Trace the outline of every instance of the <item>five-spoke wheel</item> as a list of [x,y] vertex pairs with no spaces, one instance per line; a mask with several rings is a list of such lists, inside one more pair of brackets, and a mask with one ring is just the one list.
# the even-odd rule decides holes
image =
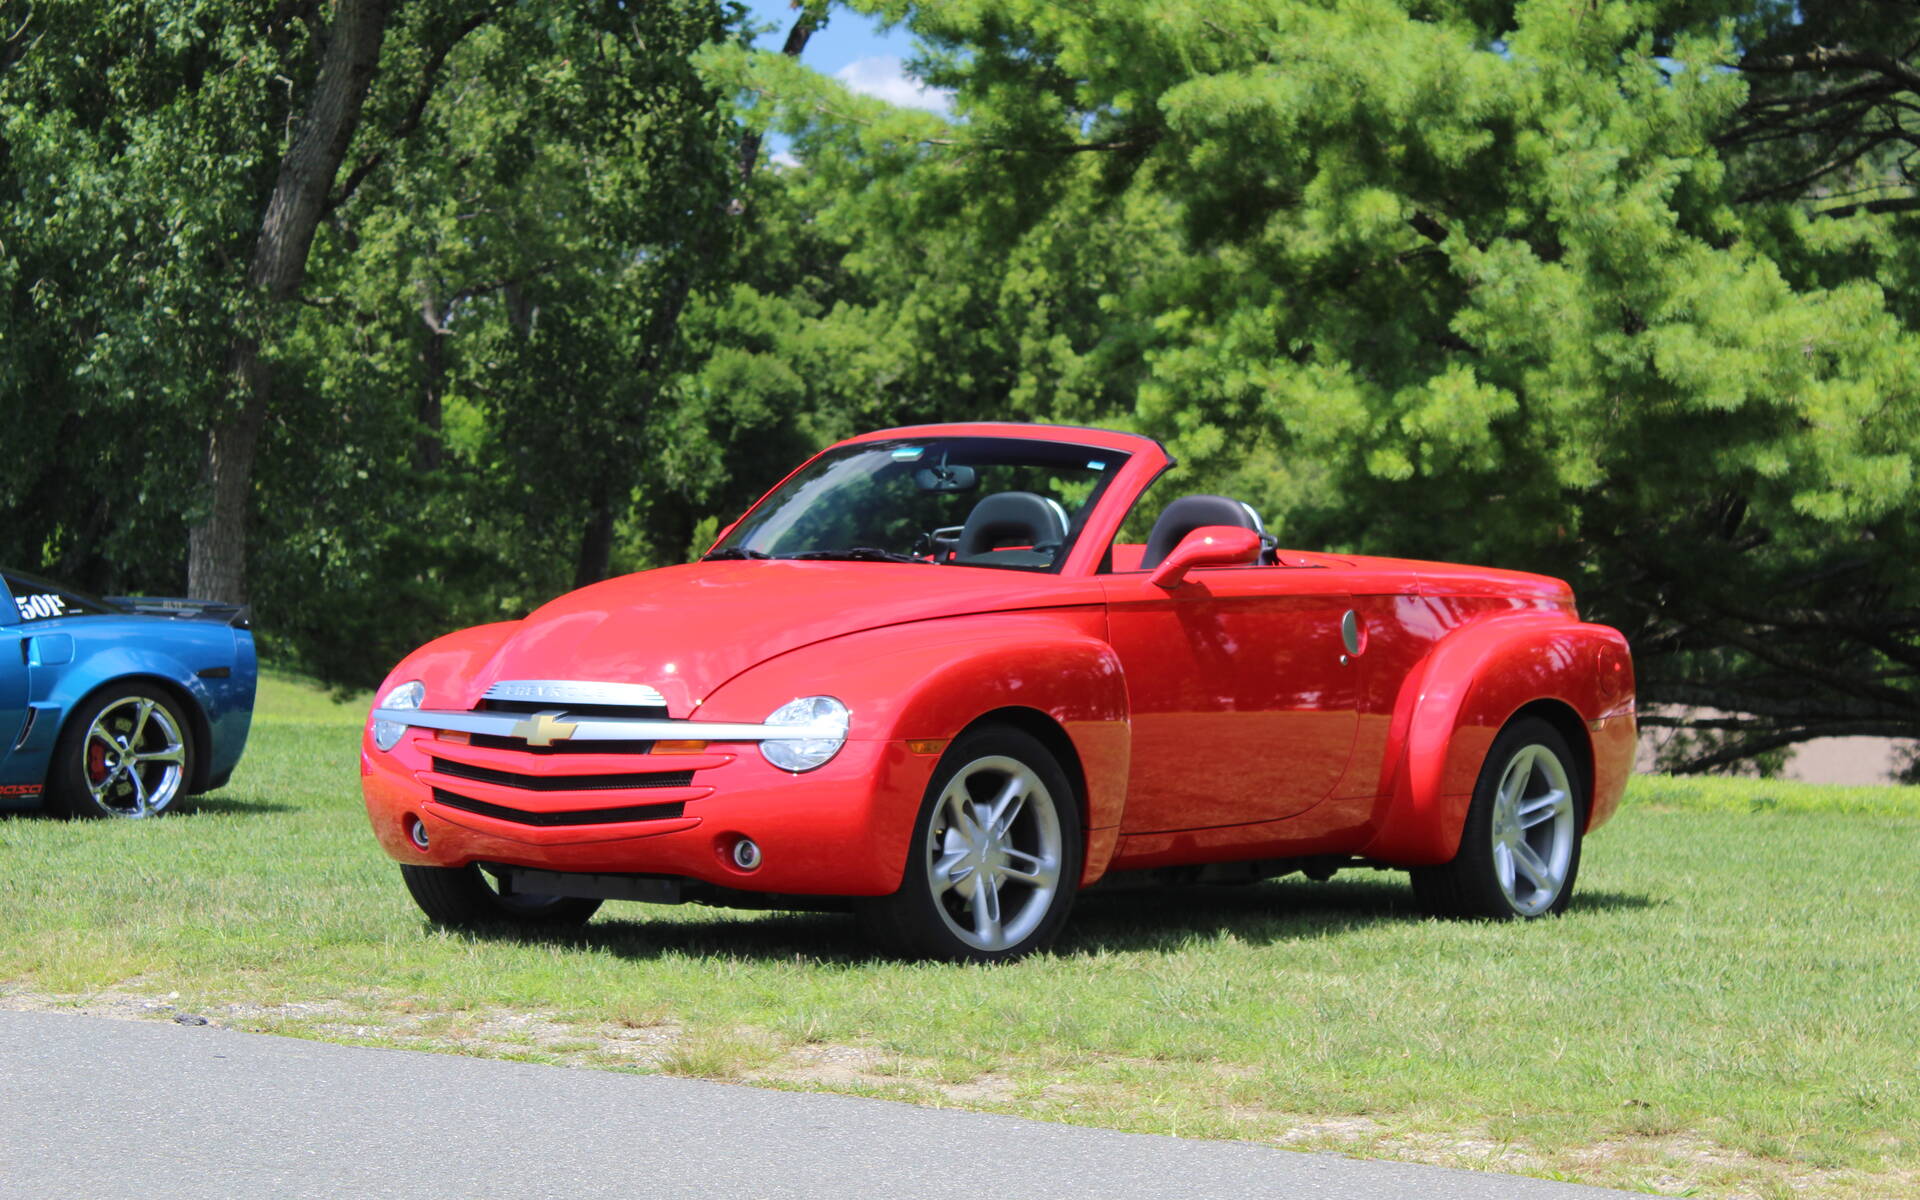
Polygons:
[[989,726],[966,733],[949,747],[929,785],[917,822],[901,890],[866,906],[870,930],[904,952],[942,958],[993,961],[1021,956],[1052,943],[1066,919],[1078,882],[1081,861],[1080,824],[1076,796],[1056,760],[1038,740],[1018,729]]
[[148,818],[166,813],[184,793],[192,779],[193,742],[177,702],[155,688],[134,683],[113,686],[91,696],[73,715],[63,730],[49,782],[49,801],[56,810],[74,817]]
[[1569,901],[1579,862],[1585,809],[1582,783],[1564,738],[1549,722],[1528,716],[1509,724],[1493,742],[1479,777],[1463,831],[1459,852],[1451,863],[1412,871],[1415,889],[1423,904],[1439,915],[1502,918],[1531,918],[1561,912]]

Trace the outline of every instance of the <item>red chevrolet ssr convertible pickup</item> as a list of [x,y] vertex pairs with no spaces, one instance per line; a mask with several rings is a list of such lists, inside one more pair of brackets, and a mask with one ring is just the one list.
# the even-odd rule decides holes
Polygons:
[[[1058,936],[1077,891],[1109,877],[1235,880],[1360,865],[1409,869],[1419,901],[1440,915],[1528,919],[1562,911],[1573,889],[1584,835],[1612,815],[1626,783],[1635,745],[1634,674],[1622,634],[1581,620],[1564,582],[1503,570],[1277,549],[1250,506],[1225,496],[1148,493],[1173,462],[1154,439],[1091,429],[1001,424],[911,427],[863,435],[821,451],[728,527],[700,561],[617,578],[564,595],[523,619],[457,631],[416,650],[383,683],[363,737],[361,772],[372,827],[425,914],[442,923],[585,921],[605,899],[856,910],[874,936],[909,954],[984,961],[1020,956]],[[1119,540],[1133,510],[1145,543]]]

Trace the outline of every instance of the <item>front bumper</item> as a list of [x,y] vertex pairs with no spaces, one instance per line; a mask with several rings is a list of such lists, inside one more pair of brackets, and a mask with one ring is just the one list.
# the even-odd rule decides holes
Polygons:
[[[828,765],[800,775],[773,768],[750,743],[713,744],[704,755],[576,754],[543,757],[464,744],[424,727],[412,727],[388,753],[363,734],[361,765],[363,791],[373,831],[388,855],[403,863],[449,867],[484,862],[564,872],[674,875],[736,890],[807,895],[856,896],[891,894],[902,879],[913,822],[937,757],[911,753],[903,741],[849,741]],[[750,872],[733,863],[731,849],[741,837],[752,838],[763,854]],[[407,830],[416,819],[428,834],[428,849],[416,847]],[[566,789],[568,776],[597,776],[592,789]],[[644,787],[619,786],[638,771],[653,774]],[[521,787],[495,781],[508,774],[522,776]]]

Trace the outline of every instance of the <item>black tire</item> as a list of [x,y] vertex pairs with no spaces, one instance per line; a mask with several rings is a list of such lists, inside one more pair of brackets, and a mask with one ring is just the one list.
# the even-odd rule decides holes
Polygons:
[[141,818],[159,816],[178,808],[191,788],[197,758],[193,732],[182,703],[157,685],[139,680],[109,685],[90,695],[67,717],[56,743],[46,782],[46,808],[52,815],[70,818]]
[[[1061,766],[1041,742],[1024,731],[1004,726],[986,726],[965,733],[947,749],[931,778],[915,820],[901,887],[893,894],[863,902],[859,911],[868,935],[892,951],[909,956],[955,961],[996,962],[1019,958],[1052,945],[1066,922],[1076,893],[1084,853],[1078,798]],[[977,817],[992,817],[996,801],[1012,813],[997,830]]]
[[458,869],[402,864],[400,868],[406,887],[423,913],[436,924],[458,927],[512,924],[558,927],[578,926],[587,922],[603,904],[599,899],[563,897],[502,892],[497,882],[474,863]]
[[1570,902],[1579,867],[1587,810],[1586,783],[1564,737],[1547,720],[1526,716],[1507,725],[1494,740],[1478,777],[1455,858],[1450,863],[1411,870],[1417,900],[1433,915],[1471,919],[1529,919],[1560,914]]

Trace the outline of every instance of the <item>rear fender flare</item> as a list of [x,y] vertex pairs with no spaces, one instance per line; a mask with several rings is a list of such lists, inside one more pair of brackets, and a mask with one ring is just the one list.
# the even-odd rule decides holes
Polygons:
[[1522,708],[1546,702],[1570,709],[1584,743],[1574,745],[1575,754],[1592,763],[1595,749],[1585,730],[1624,701],[1611,693],[1620,676],[1602,667],[1625,656],[1625,639],[1612,628],[1584,623],[1559,612],[1506,613],[1466,625],[1441,639],[1407,679],[1398,698],[1388,740],[1387,757],[1394,765],[1391,787],[1364,855],[1393,865],[1410,866],[1449,862],[1457,851],[1474,785],[1488,750],[1501,728]]

